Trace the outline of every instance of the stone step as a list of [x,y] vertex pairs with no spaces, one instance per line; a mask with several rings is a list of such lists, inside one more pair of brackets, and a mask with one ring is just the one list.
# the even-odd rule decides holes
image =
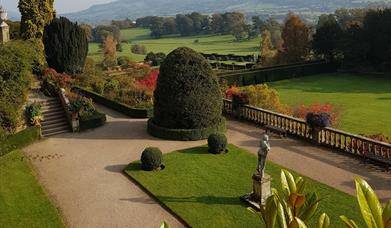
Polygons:
[[62,115],[63,116],[65,115],[65,111],[61,109],[56,110],[46,111],[42,113],[44,117],[45,119],[45,117],[56,116]]
[[42,104],[47,104],[56,103],[60,103],[60,100],[57,98],[50,98],[52,99],[47,99],[42,102]]
[[50,112],[57,111],[61,110],[64,111],[64,108],[63,107],[59,105],[59,106],[43,107],[41,109],[42,113],[46,113]]
[[69,133],[71,131],[69,130],[61,130],[63,131],[58,131],[56,132],[43,134],[43,137],[48,137],[56,135],[65,133]]
[[63,122],[67,122],[67,118],[65,116],[57,117],[54,116],[54,117],[48,119],[44,119],[42,122],[42,125],[49,125],[54,123]]
[[64,113],[60,113],[56,115],[48,115],[44,116],[44,120],[43,122],[57,121],[62,120],[66,121],[67,118],[66,117]]
[[66,132],[70,132],[70,127],[67,125],[62,126],[48,129],[42,129],[42,135],[45,136],[56,134],[58,134]]
[[45,123],[42,123],[42,130],[45,130],[43,131],[53,129],[64,126],[68,126],[68,123],[65,121],[57,121],[59,122],[54,122],[49,124]]

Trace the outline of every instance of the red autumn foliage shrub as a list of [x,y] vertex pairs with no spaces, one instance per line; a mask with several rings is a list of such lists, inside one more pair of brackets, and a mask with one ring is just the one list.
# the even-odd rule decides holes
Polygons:
[[240,89],[238,87],[234,86],[229,86],[229,87],[225,92],[225,97],[228,99],[232,99],[234,94],[240,93]]
[[334,126],[336,125],[338,120],[339,115],[338,111],[330,104],[328,103],[322,104],[318,103],[314,103],[310,105],[307,105],[309,106],[303,104],[299,105],[292,110],[294,116],[298,118],[305,119],[309,112],[310,113],[326,113],[330,115],[331,119],[331,125]]
[[65,88],[66,86],[72,82],[72,76],[69,75],[65,73],[57,73],[55,69],[51,68],[47,68],[44,72],[44,79],[52,81],[57,84],[57,86],[61,88]]
[[152,70],[149,75],[145,78],[136,82],[136,86],[141,89],[144,90],[151,92],[152,92],[155,90],[157,82],[157,77],[158,79],[159,73],[160,73],[158,69],[154,69],[156,70]]
[[367,137],[378,141],[385,142],[391,144],[391,138],[387,136],[383,135],[385,134],[378,133],[380,134],[369,135],[365,137]]

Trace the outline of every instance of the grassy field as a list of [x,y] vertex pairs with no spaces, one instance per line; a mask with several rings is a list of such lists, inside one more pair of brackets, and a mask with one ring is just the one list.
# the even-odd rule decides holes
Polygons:
[[[166,167],[163,171],[155,172],[146,172],[141,170],[140,162],[131,163],[124,171],[151,192],[161,201],[186,221],[193,227],[263,227],[259,218],[247,210],[246,205],[240,202],[239,197],[251,191],[252,187],[251,177],[255,170],[257,162],[256,156],[233,145],[229,145],[229,153],[222,155],[212,155],[207,152],[207,147],[199,147],[182,150],[164,155],[163,162]],[[311,179],[305,178],[307,182],[307,192],[316,191],[322,200],[320,204],[320,211],[328,214],[332,221],[333,227],[344,227],[338,217],[344,214],[356,220],[359,226],[363,225],[355,198]],[[269,162],[265,171],[273,177],[272,186],[280,190],[279,181],[281,167]],[[317,219],[313,218],[312,223],[316,223]]]
[[316,102],[323,103],[331,103],[340,113],[340,118],[337,128],[350,132],[358,134],[372,134],[383,133],[388,136],[391,136],[391,78],[386,76],[366,75],[338,74],[326,74],[322,75],[316,75],[297,79],[280,81],[269,84],[278,90],[282,101],[284,103],[294,106],[301,104],[311,104]]
[[6,155],[0,157],[0,223],[2,228],[14,228],[21,227],[41,228],[39,227],[52,228],[65,227],[60,218],[58,211],[51,203],[34,176],[26,160],[23,159],[23,155],[20,150],[16,150]]
[[[167,54],[178,47],[185,46],[192,48],[200,52],[209,53],[230,54],[245,55],[257,53],[260,45],[260,37],[249,41],[236,42],[232,35],[204,35],[184,37],[177,35],[171,35],[158,39],[154,39],[149,36],[151,30],[147,29],[141,29],[137,28],[133,29],[121,30],[121,40],[129,41],[129,44],[123,43],[123,52],[117,52],[118,56],[130,56],[135,61],[144,61],[144,55],[138,55],[131,53],[130,48],[132,44],[140,44],[145,46],[148,52],[163,52]],[[90,43],[89,48],[89,57],[90,57],[97,61],[101,61],[104,58],[98,43]],[[198,39],[198,43],[193,42]]]

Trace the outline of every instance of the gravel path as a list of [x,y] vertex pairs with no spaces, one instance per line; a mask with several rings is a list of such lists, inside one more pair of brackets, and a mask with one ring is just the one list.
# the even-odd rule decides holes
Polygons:
[[[184,227],[181,223],[146,194],[125,176],[121,172],[130,161],[138,160],[143,149],[148,146],[157,146],[165,153],[175,150],[206,144],[206,141],[188,142],[177,142],[160,140],[149,136],[146,132],[146,120],[129,119],[118,113],[101,106],[97,105],[100,110],[108,114],[108,123],[100,128],[78,134],[63,134],[46,139],[25,149],[26,155],[31,158],[32,163],[41,183],[60,209],[66,224],[70,227],[96,228],[103,227],[138,227],[153,228],[158,227],[162,221],[167,221],[171,227]],[[269,159],[274,162],[350,194],[355,194],[353,177],[359,175],[367,179],[382,199],[391,198],[391,174],[369,165],[364,164],[352,158],[318,148],[297,140],[272,138],[271,142],[272,148]],[[236,122],[229,121],[227,134],[229,142],[245,148],[256,153],[262,131],[252,126]]]

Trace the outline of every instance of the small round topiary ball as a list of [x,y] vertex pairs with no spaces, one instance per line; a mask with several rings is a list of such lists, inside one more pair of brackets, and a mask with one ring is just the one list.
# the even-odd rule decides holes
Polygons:
[[227,139],[225,135],[223,134],[211,134],[208,138],[208,142],[209,152],[213,154],[219,154],[226,153]]
[[156,170],[160,168],[162,164],[162,153],[160,149],[159,148],[151,147],[147,147],[143,152],[141,157],[142,169],[146,171],[151,171]]

